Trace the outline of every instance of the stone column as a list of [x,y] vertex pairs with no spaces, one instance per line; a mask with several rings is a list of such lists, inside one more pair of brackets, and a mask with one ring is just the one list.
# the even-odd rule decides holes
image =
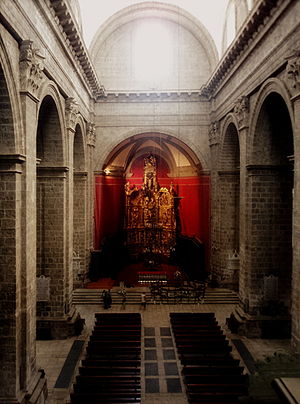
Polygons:
[[247,249],[246,247],[248,219],[247,200],[247,172],[246,168],[247,160],[247,141],[249,129],[249,98],[244,96],[238,99],[234,107],[234,112],[238,127],[240,151],[240,168],[239,207],[239,254],[240,258],[239,281],[239,295],[243,309],[248,307],[248,295],[250,286],[248,268],[246,264],[247,260],[246,255]]
[[74,144],[75,129],[78,113],[78,105],[74,98],[70,97],[66,99],[65,106],[66,130],[67,158],[67,164],[69,169],[66,173],[66,202],[67,206],[66,213],[66,282],[65,286],[66,304],[66,312],[69,311],[72,303],[73,281],[73,204],[74,172],[73,168]]
[[299,160],[300,152],[300,50],[298,50],[289,58],[286,69],[285,80],[290,92],[292,105],[294,110],[293,134],[294,136],[294,180],[293,203],[293,262],[292,285],[292,305],[291,309],[292,321],[292,344],[295,349],[300,350],[300,319],[299,315],[300,311],[300,239],[300,158]]
[[89,203],[87,207],[90,220],[88,224],[88,233],[87,244],[89,247],[90,251],[93,250],[94,234],[94,188],[95,184],[94,177],[94,154],[96,138],[95,125],[94,123],[89,123],[87,126],[87,141],[88,151],[87,155],[88,163],[88,175],[87,179],[88,195],[88,199]]
[[218,182],[219,204],[220,217],[219,232],[219,249],[220,247],[218,268],[219,270],[219,284],[230,289],[238,290],[239,268],[232,268],[232,256],[238,256],[239,252],[239,229],[236,228],[239,226],[239,188],[240,182],[239,175],[239,171],[229,170],[220,170],[218,173]]
[[249,238],[251,237],[248,226],[250,225],[251,216],[249,211],[248,198],[248,187],[247,158],[247,141],[249,129],[249,101],[248,97],[244,96],[237,100],[234,107],[234,114],[236,118],[239,133],[240,155],[240,183],[239,192],[240,196],[239,207],[239,256],[240,260],[239,271],[239,289],[240,305],[234,311],[228,321],[229,328],[234,332],[251,336],[250,333],[255,334],[252,336],[259,336],[259,330],[250,330],[247,325],[250,318],[248,314],[249,310],[251,287],[251,264],[248,247]]
[[90,200],[88,196],[88,172],[74,172],[74,197],[73,199],[74,209],[73,226],[74,224],[73,235],[73,249],[74,253],[73,258],[73,273],[74,289],[82,287],[88,276],[88,264],[87,260],[89,257],[89,250],[87,247],[87,236],[88,228],[87,207]]
[[22,233],[20,254],[21,258],[22,272],[20,281],[22,328],[21,335],[17,336],[18,344],[21,348],[21,362],[19,366],[20,372],[20,388],[24,391],[26,399],[42,403],[46,400],[47,392],[46,379],[43,372],[37,369],[36,364],[36,163],[36,144],[37,122],[36,115],[38,98],[37,94],[45,79],[44,71],[44,60],[43,51],[36,48],[34,43],[30,40],[24,40],[20,47],[19,67],[20,71],[20,94],[23,117],[24,139],[25,137],[24,148],[26,156],[26,161],[23,165],[22,176],[22,210],[21,227]]
[[[23,271],[21,256],[22,232],[21,234],[22,210],[21,212],[22,165],[25,160],[25,156],[19,155],[1,155],[0,162],[0,213],[1,217],[0,250],[0,279],[1,285],[0,306],[2,321],[0,329],[0,354],[1,358],[0,377],[0,388],[2,395],[0,398],[0,403],[18,403],[23,389],[26,385],[26,374],[28,370],[29,363],[21,363],[25,355],[26,343],[24,347],[23,338],[26,340],[30,338],[32,330],[24,328],[24,323],[22,301],[22,285]],[[31,357],[35,362],[35,356]]]
[[217,170],[218,164],[219,140],[219,122],[215,121],[211,125],[209,131],[209,143],[211,154],[211,165],[212,169],[211,174],[211,227],[211,270],[212,282],[220,280],[220,270],[219,272],[220,264],[220,218],[219,203],[218,180],[218,174]]
[[[289,266],[288,259],[288,250],[289,240],[282,239],[282,234],[289,229],[289,208],[288,191],[291,184],[287,181],[283,182],[281,178],[287,178],[285,167],[266,165],[246,165],[246,147],[248,112],[248,101],[244,96],[235,107],[241,140],[241,168],[240,241],[240,295],[241,305],[232,315],[228,322],[232,331],[252,337],[273,338],[277,335],[278,338],[289,336],[290,328],[290,317],[284,309],[275,313],[265,304],[272,301],[288,300],[288,281],[289,275],[285,263]],[[280,280],[282,288],[277,294],[276,280]],[[270,276],[275,269],[279,276]],[[278,222],[278,228],[273,224]],[[272,200],[272,208],[269,207]],[[279,212],[281,212],[279,221]]]
[[35,202],[36,168],[36,137],[37,125],[36,112],[38,99],[37,93],[44,79],[43,68],[43,57],[40,50],[36,49],[31,39],[21,42],[19,59],[20,81],[20,97],[22,109],[24,143],[16,145],[16,150],[22,149],[24,154],[1,155],[0,161],[1,217],[1,246],[0,265],[1,291],[0,302],[3,321],[0,328],[0,349],[1,353],[0,386],[1,394],[0,403],[11,404],[17,404],[27,402],[44,404],[46,400],[47,392],[46,378],[43,371],[38,370],[36,366],[36,348],[35,344],[36,334],[36,206]]

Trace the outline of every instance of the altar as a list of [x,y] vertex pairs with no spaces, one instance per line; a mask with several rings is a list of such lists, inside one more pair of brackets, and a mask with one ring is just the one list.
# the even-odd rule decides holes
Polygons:
[[148,285],[152,283],[157,283],[157,282],[165,284],[168,282],[167,272],[163,271],[140,271],[137,273],[138,277],[138,284],[143,285]]

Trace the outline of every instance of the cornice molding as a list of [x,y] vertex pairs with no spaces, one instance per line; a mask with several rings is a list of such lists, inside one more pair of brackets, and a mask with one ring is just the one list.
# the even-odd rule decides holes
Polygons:
[[102,95],[98,97],[97,101],[100,102],[145,102],[166,101],[164,102],[173,101],[177,102],[180,101],[190,102],[197,101],[195,102],[203,101],[207,101],[207,99],[201,95],[200,91],[160,91],[162,92],[154,91],[137,91],[135,92],[110,92]]
[[81,34],[73,18],[72,13],[66,1],[64,0],[48,0],[50,6],[53,10],[58,23],[65,37],[66,42],[69,45],[76,60],[80,66],[86,78],[88,84],[95,98],[105,94],[104,86],[100,84],[85,45],[81,38]]
[[236,39],[224,54],[219,64],[215,70],[207,84],[201,88],[201,95],[211,98],[217,89],[231,70],[233,66],[249,48],[251,44],[256,38],[273,15],[276,7],[284,2],[288,3],[292,0],[260,0],[252,10]]

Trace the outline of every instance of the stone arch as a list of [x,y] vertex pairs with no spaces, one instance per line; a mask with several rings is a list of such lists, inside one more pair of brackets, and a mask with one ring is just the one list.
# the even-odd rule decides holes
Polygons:
[[[176,6],[163,3],[147,2],[127,7],[116,13],[101,26],[95,35],[90,47],[91,56],[97,72],[101,75],[103,83],[107,91],[123,90],[127,91],[133,88],[152,90],[154,86],[157,89],[176,90],[182,90],[198,88],[205,83],[216,66],[218,61],[218,55],[215,44],[211,36],[202,23],[186,11]],[[142,23],[144,29],[150,23],[157,24],[155,31],[162,29],[172,44],[171,46],[166,45],[165,56],[170,49],[169,57],[165,61],[164,66],[168,65],[168,59],[172,60],[167,72],[165,72],[164,79],[157,77],[140,78],[138,65],[139,55],[143,51],[134,39],[142,36],[139,32]],[[191,64],[198,64],[198,70],[191,70]],[[190,53],[189,46],[193,41],[194,52]],[[153,63],[156,70],[155,55],[148,63]],[[160,44],[164,45],[163,33]],[[163,69],[162,65],[157,74],[159,75]],[[185,69],[189,69],[190,74],[185,74]],[[122,69],[116,70],[121,62]],[[178,57],[179,52],[183,53],[182,57]],[[152,48],[148,45],[148,53]],[[114,68],[114,76],[110,75]],[[146,34],[142,40],[146,41]]]
[[[281,105],[281,106],[287,110],[290,129],[293,133],[294,112],[291,105],[289,93],[283,82],[275,78],[271,78],[262,87],[257,95],[257,99],[250,117],[250,143],[249,141],[250,148],[248,154],[248,159],[250,164],[267,164],[265,157],[268,156],[269,162],[276,160],[275,155],[271,156],[269,152],[271,151],[270,143],[271,139],[270,136],[262,137],[262,129],[266,134],[271,133],[269,125],[270,124],[269,120],[257,131],[258,126],[262,120],[263,114],[263,109],[268,107],[268,103],[269,97],[277,98],[277,100]],[[264,149],[257,150],[260,144],[259,137],[269,143],[264,145]],[[273,112],[273,116],[278,119],[278,130],[281,126],[279,121],[280,117]],[[294,144],[289,144],[288,148],[294,148]],[[284,150],[287,145],[282,144]],[[271,116],[268,112],[266,116]],[[277,148],[281,148],[279,144]],[[275,104],[279,107],[278,103]]]
[[85,137],[84,135],[85,131],[85,127],[84,123],[82,119],[78,119],[78,121],[75,126],[74,142],[73,153],[74,151],[73,165],[73,169],[78,172],[87,170],[86,169],[87,162],[86,159],[86,152]]
[[[125,196],[124,187],[126,181],[141,187],[143,183],[143,159],[148,156],[150,152],[156,157],[156,161],[164,160],[157,165],[158,175],[158,183],[164,187],[169,187],[173,182],[174,188],[180,197],[180,213],[181,235],[202,240],[206,256],[206,267],[209,268],[209,250],[210,236],[209,232],[210,222],[210,177],[202,168],[202,164],[194,150],[177,138],[153,131],[155,132],[138,133],[131,137],[125,139],[118,144],[107,154],[102,166],[96,171],[95,226],[96,231],[95,236],[95,248],[99,249],[100,244],[104,237],[116,234],[122,230],[124,219],[120,203]],[[165,162],[168,166],[170,173],[165,173]],[[118,201],[114,212],[114,200]],[[175,157],[178,153],[179,158]]]
[[[292,214],[294,177],[293,172],[293,157],[294,153],[293,138],[293,115],[288,94],[284,85],[278,79],[270,79],[264,85],[259,92],[251,119],[250,146],[248,157],[249,163],[247,169],[248,214],[251,225],[249,229],[248,251],[250,255],[251,268],[249,268],[250,286],[250,310],[258,310],[259,304],[261,313],[269,314],[270,299],[276,301],[278,313],[283,315],[290,311],[291,297],[292,251]],[[273,287],[271,299],[263,282],[272,275],[278,283],[278,290]],[[288,324],[286,329],[280,330],[288,335],[289,329]]]
[[82,118],[80,116],[75,127],[73,150],[73,288],[82,287],[87,265],[86,259],[87,253],[87,230],[88,198],[87,167],[85,141],[84,137],[85,129],[85,125]]
[[[171,136],[164,133],[150,132],[145,133],[139,133],[129,138],[125,139],[121,142],[110,152],[106,158],[103,168],[104,169],[109,165],[115,154],[120,152],[121,149],[125,147],[129,144],[135,143],[136,147],[132,149],[127,160],[126,166],[124,167],[125,171],[127,167],[131,158],[136,152],[138,147],[144,143],[151,139],[158,142],[158,143],[163,142],[169,143],[178,149],[181,153],[185,155],[190,164],[194,167],[196,171],[202,170],[202,163],[197,156],[193,150],[186,144],[177,138]],[[176,158],[172,157],[169,151],[169,155],[167,155],[166,151],[162,151],[165,158],[175,173],[176,169]]]
[[[37,158],[41,160],[41,164],[45,166],[58,166],[62,167],[66,161],[66,152],[65,121],[61,97],[55,83],[48,83],[42,87],[39,94],[40,100],[38,112],[37,148]],[[43,133],[41,132],[41,128],[43,128]]]
[[[26,292],[21,286],[21,280],[26,279],[26,266],[21,260],[22,237],[25,233],[21,225],[22,221],[22,188],[22,164],[26,158],[19,154],[24,153],[21,140],[22,132],[22,119],[20,99],[15,78],[15,73],[10,58],[0,36],[0,183],[1,193],[0,197],[1,215],[0,250],[0,271],[1,275],[0,284],[1,292],[0,296],[1,316],[1,322],[4,326],[0,328],[0,355],[1,359],[0,376],[0,390],[3,401],[14,401],[21,390],[27,387],[25,375],[30,379],[31,374],[34,370],[35,362],[30,350],[26,351],[26,360],[23,355],[28,346],[34,345],[34,341],[31,337],[30,323],[32,319],[32,314],[26,307]],[[21,334],[25,338],[20,338]]]
[[209,32],[201,22],[189,13],[180,7],[165,3],[144,2],[144,3],[129,6],[116,13],[100,26],[95,35],[90,46],[90,52],[93,59],[102,42],[106,41],[110,34],[121,26],[138,18],[155,17],[163,18],[179,23],[189,31],[197,38],[199,42],[207,44],[208,58],[212,69],[216,66],[219,58],[218,57],[216,46]]
[[[50,84],[44,87],[42,92],[43,96],[40,103],[38,113],[38,122],[36,139],[37,155],[37,234],[37,275],[48,277],[50,282],[49,293],[49,300],[46,308],[43,302],[37,302],[37,338],[61,338],[61,330],[58,324],[64,316],[68,309],[67,295],[63,286],[67,278],[66,256],[67,234],[67,200],[66,200],[68,176],[69,169],[65,166],[65,128],[61,102],[56,87]],[[45,317],[52,318],[51,322],[45,321]]]
[[239,257],[239,244],[240,189],[240,152],[239,135],[235,119],[233,115],[229,114],[222,127],[220,151],[219,156],[218,185],[217,183],[218,200],[219,222],[218,226],[220,251],[218,254],[218,263],[217,263],[219,283],[231,288],[237,290],[239,277],[238,269]]
[[239,169],[240,161],[239,135],[237,123],[234,117],[230,113],[230,116],[226,120],[222,128],[221,139],[221,144],[220,149],[221,147],[219,158],[219,170],[236,170],[238,167]]
[[1,103],[0,130],[0,150],[1,154],[7,154],[21,152],[23,150],[21,136],[22,128],[22,120],[19,97],[15,81],[11,79],[15,75],[1,38],[0,39],[0,78],[1,94],[0,99]]
[[147,134],[155,134],[155,133],[159,136],[166,138],[171,138],[183,147],[187,148],[189,150],[186,154],[190,156],[194,162],[196,166],[200,169],[204,171],[209,171],[210,167],[209,163],[203,152],[195,143],[186,140],[183,140],[183,136],[178,135],[178,131],[173,131],[170,129],[158,130],[154,128],[152,129],[146,131],[148,132],[142,132],[139,130],[133,129],[126,132],[122,134],[118,139],[114,139],[114,142],[111,142],[110,147],[107,144],[107,149],[103,149],[103,153],[95,163],[95,170],[105,169],[110,160],[112,156],[112,150],[116,151],[124,144],[132,139],[134,140],[140,136],[147,136]]

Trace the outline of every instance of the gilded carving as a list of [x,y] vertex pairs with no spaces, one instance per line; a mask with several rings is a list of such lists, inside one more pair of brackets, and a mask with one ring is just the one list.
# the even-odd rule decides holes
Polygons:
[[71,130],[75,131],[75,127],[77,119],[78,112],[78,105],[74,98],[70,97],[66,99],[65,106],[66,124],[68,129],[73,129]]
[[249,114],[249,100],[247,96],[241,96],[237,101],[234,107],[234,113],[237,119],[238,127],[240,128],[244,126],[247,126],[248,122]]
[[21,44],[20,49],[19,62],[21,91],[27,91],[31,93],[36,96],[39,89],[44,78],[43,72],[44,66],[44,61],[45,57],[41,53],[39,49],[34,48],[33,41],[29,40],[24,40]]
[[136,254],[142,255],[169,256],[171,250],[175,244],[175,238],[176,224],[174,204],[174,193],[172,183],[169,189],[165,187],[160,187],[157,181],[156,164],[155,156],[151,155],[144,159],[144,182],[140,188],[127,182],[125,185],[126,207],[125,218],[125,228],[127,236],[127,244],[130,250]]

